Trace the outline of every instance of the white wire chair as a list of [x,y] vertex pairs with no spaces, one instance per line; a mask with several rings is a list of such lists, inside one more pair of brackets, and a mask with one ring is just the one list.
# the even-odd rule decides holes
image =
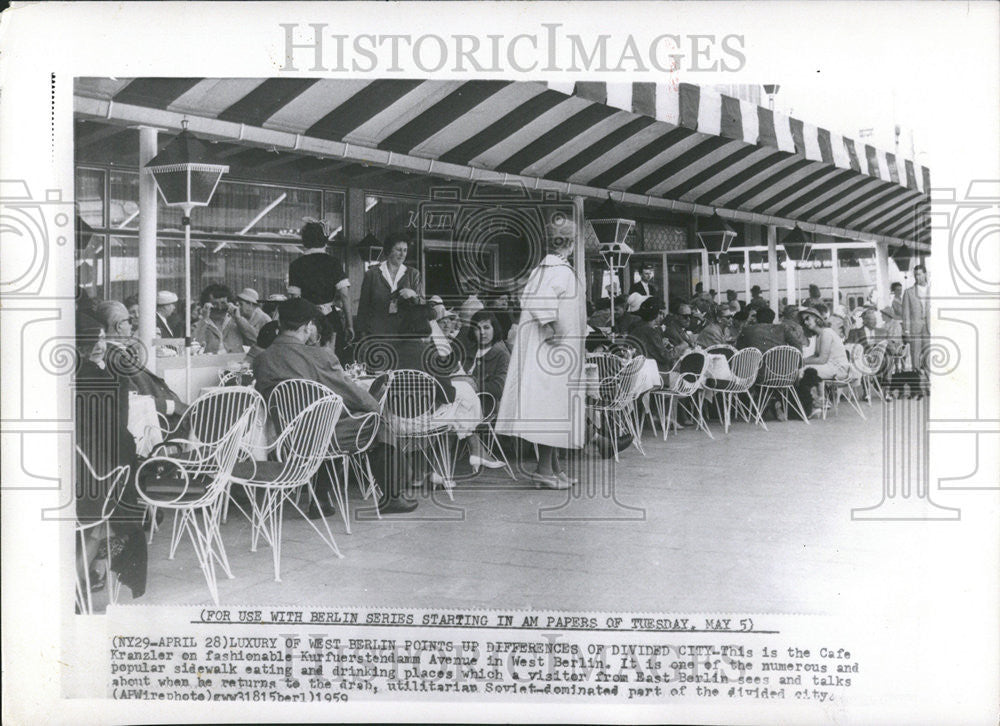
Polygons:
[[734,346],[727,344],[719,344],[708,347],[705,352],[709,354],[722,355],[729,361],[738,351]]
[[[332,489],[344,522],[347,534],[351,534],[348,493],[349,481],[349,472],[353,472],[363,499],[373,498],[377,516],[379,516],[378,501],[381,494],[371,468],[368,452],[376,439],[379,423],[379,415],[375,412],[354,416],[344,407],[338,420],[353,419],[357,430],[354,440],[340,441],[335,430],[331,438],[328,456],[325,463],[333,485]],[[269,397],[267,408],[282,430],[307,406],[324,397],[337,394],[320,382],[303,379],[290,379],[281,382],[273,389]],[[335,468],[339,462],[340,472]]]
[[873,394],[877,394],[880,400],[885,401],[885,397],[880,378],[886,366],[886,361],[888,353],[888,341],[883,340],[870,347],[867,351],[858,352],[856,348],[851,358],[851,365],[860,373],[862,389],[870,408],[871,407]]
[[484,445],[487,453],[503,461],[506,471],[512,479],[516,480],[516,476],[500,443],[493,424],[494,417],[498,404],[495,397],[489,392],[483,391],[478,393],[483,414],[483,420],[481,427],[486,433]]
[[91,590],[90,569],[87,554],[86,541],[91,532],[103,528],[103,539],[108,555],[106,582],[109,601],[115,603],[121,587],[112,567],[112,549],[110,520],[120,502],[125,491],[131,469],[128,465],[117,466],[102,476],[97,473],[86,454],[77,445],[76,453],[84,468],[78,470],[77,475],[85,478],[76,485],[87,487],[107,486],[100,517],[92,522],[77,522],[75,529],[78,539],[77,543],[82,559],[82,577],[77,574],[75,591],[77,612],[81,614],[93,614],[93,603]]
[[[831,379],[822,379],[822,386],[823,400],[822,415],[823,420],[827,418],[828,408],[825,401],[832,396],[832,400],[834,415],[839,415],[839,403],[842,397],[846,399],[864,421],[866,418],[857,395],[856,386],[862,385],[863,373],[851,362],[846,373]],[[849,345],[848,350],[849,361],[854,361],[855,356],[861,358],[865,355],[861,345]]]
[[[253,423],[253,410],[247,410],[214,445],[205,445],[187,452],[181,459],[163,454],[151,457],[141,464],[136,474],[136,486],[139,496],[152,508],[160,507],[175,510],[171,547],[172,554],[185,531],[189,536],[212,598],[215,603],[219,602],[215,565],[221,565],[227,577],[233,577],[220,533],[222,504],[241,448]],[[154,468],[154,475],[147,480],[142,476],[148,468]],[[177,470],[171,477],[163,475],[170,469]]]
[[681,357],[667,375],[668,384],[652,392],[651,396],[656,406],[663,431],[663,440],[666,441],[669,427],[673,422],[675,435],[678,431],[676,414],[678,406],[694,421],[697,427],[706,433],[710,438],[715,439],[703,417],[703,393],[709,359],[703,351],[694,350],[686,353]]
[[385,373],[386,381],[380,402],[382,417],[389,433],[401,453],[414,448],[418,449],[428,462],[433,472],[441,478],[449,499],[453,499],[455,458],[457,454],[457,446],[452,448],[450,438],[451,425],[447,421],[435,419],[437,393],[443,394],[439,381],[419,370],[403,369]]
[[325,517],[321,518],[326,534],[304,512],[293,495],[303,488],[308,489],[312,502],[319,508],[319,502],[310,483],[322,464],[329,461],[331,442],[337,421],[343,409],[343,400],[331,392],[306,406],[284,428],[272,447],[277,455],[277,461],[252,460],[238,465],[234,470],[233,479],[248,489],[251,512],[249,517],[251,524],[251,551],[256,552],[260,536],[271,546],[275,580],[280,582],[281,542],[284,506],[287,501],[299,512],[337,557],[342,557]]
[[[253,412],[252,425],[245,440],[240,442],[240,458],[247,459],[253,458],[253,433],[258,432],[262,440],[265,411],[264,399],[254,388],[246,386],[229,386],[216,388],[208,391],[193,402],[185,411],[171,431],[165,432],[163,440],[152,449],[151,457],[170,450],[175,459],[190,455],[204,459],[198,452],[202,447],[212,448],[227,436],[233,426],[248,410]],[[149,514],[152,522],[148,538],[151,544],[157,527],[155,507],[151,507]],[[228,491],[223,505],[222,521],[227,522],[229,501]],[[180,436],[182,431],[186,433],[185,437]],[[174,553],[172,548],[170,554],[171,559]]]
[[802,353],[797,348],[787,345],[781,345],[770,349],[763,354],[756,386],[759,392],[757,400],[759,410],[763,412],[772,398],[778,397],[787,408],[794,407],[804,421],[809,425],[809,420],[795,388],[802,365]]
[[236,370],[221,370],[219,373],[219,386],[253,386],[253,373],[238,369]]
[[[714,393],[722,403],[720,418],[724,426],[724,431],[728,434],[734,411],[737,417],[742,415],[748,422],[752,420],[767,430],[766,425],[763,420],[761,410],[750,391],[756,380],[760,369],[763,354],[757,348],[746,348],[734,353],[728,362],[732,377],[727,380],[706,379],[705,390]],[[741,396],[746,396],[746,403],[741,401]]]
[[623,434],[631,435],[633,445],[645,456],[645,452],[640,441],[640,422],[637,416],[636,402],[638,397],[635,393],[636,379],[646,359],[642,356],[625,358],[609,353],[599,353],[588,356],[588,362],[597,364],[598,376],[598,386],[596,398],[587,401],[587,410],[593,416],[595,424],[599,430],[604,429],[610,439],[615,461],[619,460],[618,438]]

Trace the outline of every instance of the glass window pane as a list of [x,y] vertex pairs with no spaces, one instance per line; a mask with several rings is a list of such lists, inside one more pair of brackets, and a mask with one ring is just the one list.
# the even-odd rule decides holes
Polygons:
[[[221,234],[240,234],[293,239],[297,237],[306,218],[319,219],[322,213],[321,205],[322,195],[319,190],[288,188],[222,181],[208,206],[196,208],[192,213],[192,231]],[[160,229],[173,229],[160,223]],[[180,217],[175,228],[180,229]]]
[[104,179],[104,170],[78,168],[76,174],[76,202],[78,211],[83,220],[93,228],[103,228],[105,224],[104,215],[105,209],[104,204],[105,198]]
[[104,296],[104,264],[105,236],[94,233],[84,249],[78,252],[76,260],[77,286],[82,292],[95,300],[101,300]]
[[346,203],[344,194],[340,192],[325,191],[323,194],[323,222],[331,238],[338,233],[343,233],[345,218],[345,209]]
[[110,242],[108,250],[109,260],[109,282],[106,293],[109,299],[124,301],[125,298],[138,292],[138,241],[136,237],[121,237],[115,236],[110,238]]
[[[381,241],[385,239],[389,234],[406,230],[415,238],[419,237],[416,222],[419,212],[419,200],[370,195],[365,199],[365,230]],[[417,259],[416,245],[410,245],[409,254],[407,260],[411,262]]]
[[139,173],[114,170],[110,173],[110,195],[109,214],[110,218],[109,227],[116,229],[137,230],[139,208],[138,204],[139,194]]

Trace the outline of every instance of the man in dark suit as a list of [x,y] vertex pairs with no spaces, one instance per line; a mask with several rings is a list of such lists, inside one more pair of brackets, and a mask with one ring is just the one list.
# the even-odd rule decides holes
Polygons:
[[653,281],[655,274],[655,268],[653,264],[648,262],[641,265],[640,272],[640,279],[631,286],[628,294],[638,293],[643,296],[658,297],[659,293],[658,287]]
[[103,301],[97,305],[95,311],[97,318],[103,325],[107,335],[107,348],[104,359],[106,369],[113,377],[124,377],[128,391],[153,397],[158,412],[165,416],[170,426],[174,428],[187,407],[162,379],[145,367],[141,353],[132,347],[134,343],[131,318],[127,308],[119,301]]
[[[378,404],[371,394],[348,378],[335,354],[326,346],[318,346],[319,334],[318,321],[322,316],[321,311],[302,297],[280,302],[278,309],[280,333],[270,345],[256,356],[253,365],[258,390],[266,399],[279,382],[291,379],[304,379],[319,382],[341,397],[347,411],[354,415],[380,411]],[[417,502],[404,497],[402,490],[406,477],[405,459],[390,445],[377,441],[369,451],[373,472],[383,493],[379,506],[380,513],[406,513],[416,508]],[[309,517],[328,516],[334,512],[327,499],[333,483],[323,469],[315,484],[317,498],[324,503],[320,512],[311,507]],[[354,441],[362,425],[356,420],[343,415],[336,428],[337,441],[344,443]]]
[[758,323],[746,325],[741,331],[737,339],[736,348],[741,349],[752,347],[756,348],[763,353],[779,345],[795,345],[788,338],[788,331],[781,325],[773,324],[775,316],[774,311],[766,307],[757,310]]
[[888,327],[877,327],[877,314],[874,308],[867,308],[862,315],[862,326],[851,330],[847,338],[846,342],[850,344],[861,344],[866,351],[881,341],[889,341],[887,351],[891,354],[896,352],[902,346],[902,342],[898,335],[894,335]]

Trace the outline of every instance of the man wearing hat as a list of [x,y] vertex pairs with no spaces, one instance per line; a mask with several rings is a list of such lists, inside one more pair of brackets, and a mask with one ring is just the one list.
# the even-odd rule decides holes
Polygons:
[[[319,345],[319,321],[323,316],[321,309],[302,298],[294,298],[279,303],[278,312],[280,332],[270,346],[259,352],[253,362],[257,390],[267,399],[277,383],[291,379],[305,379],[321,383],[342,398],[346,410],[336,426],[336,437],[345,447],[356,440],[361,429],[364,414],[379,411],[379,405],[370,393],[347,377],[338,359],[328,346]],[[402,492],[402,484],[408,480],[403,458],[389,444],[378,442],[368,451],[374,475],[384,495],[379,503],[379,513],[405,513],[417,508],[416,501],[407,499]],[[315,483],[315,492],[321,504],[320,509],[310,506],[309,518],[324,517],[334,513],[328,497],[332,484],[324,468]]]
[[157,293],[156,302],[157,308],[156,313],[157,333],[157,337],[166,338],[170,338],[181,337],[176,334],[170,321],[171,317],[175,311],[178,300],[177,295],[168,290],[162,290]]
[[232,311],[236,325],[242,338],[244,345],[251,346],[255,344],[261,328],[271,320],[270,316],[261,309],[257,291],[249,287],[243,289],[236,297],[237,302]]

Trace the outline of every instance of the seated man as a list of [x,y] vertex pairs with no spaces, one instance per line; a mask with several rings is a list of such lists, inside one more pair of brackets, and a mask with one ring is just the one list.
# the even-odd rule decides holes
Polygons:
[[[279,382],[291,379],[304,379],[319,382],[341,397],[346,410],[355,415],[379,411],[379,405],[369,392],[356,384],[346,376],[338,359],[329,346],[319,346],[319,321],[323,314],[316,306],[299,297],[279,303],[278,312],[280,331],[272,343],[258,354],[253,363],[257,389],[266,399]],[[378,507],[381,514],[409,512],[416,508],[418,502],[406,498],[402,492],[402,483],[407,481],[403,460],[392,446],[376,442],[369,451],[373,471],[383,493]],[[316,497],[324,503],[321,512],[310,506],[309,517],[330,516],[332,510],[327,498],[332,486],[325,469],[321,469],[316,484]],[[357,421],[345,416],[337,424],[336,435],[339,442],[353,441],[359,429]]]
[[737,338],[736,347],[740,349],[753,347],[764,353],[772,348],[786,344],[786,330],[780,325],[773,324],[775,312],[768,307],[757,308],[757,323],[745,325]]
[[902,346],[901,333],[901,327],[896,325],[895,335],[890,326],[882,327],[877,327],[878,317],[875,308],[866,308],[862,315],[862,326],[851,330],[847,338],[846,342],[850,344],[860,344],[866,352],[880,341],[888,341],[887,352],[891,354],[897,353]]
[[696,341],[698,346],[706,349],[714,346],[730,344],[734,342],[726,335],[734,313],[728,306],[714,306],[707,315],[707,324],[699,333]]
[[144,366],[141,353],[129,345],[134,342],[131,318],[127,308],[119,301],[103,301],[96,306],[95,311],[97,318],[103,325],[107,335],[107,348],[104,358],[106,368],[111,375],[124,377],[128,390],[142,395],[149,395],[154,398],[157,411],[166,418],[170,427],[175,427],[186,406],[161,378]]
[[694,338],[688,329],[692,318],[692,307],[684,303],[679,303],[675,301],[672,305],[674,312],[666,316],[663,322],[665,338],[675,349],[682,349],[694,347]]
[[211,284],[204,289],[200,297],[202,307],[199,321],[192,331],[193,339],[200,344],[205,352],[209,354],[243,352],[243,338],[231,312],[232,291],[222,284]]

